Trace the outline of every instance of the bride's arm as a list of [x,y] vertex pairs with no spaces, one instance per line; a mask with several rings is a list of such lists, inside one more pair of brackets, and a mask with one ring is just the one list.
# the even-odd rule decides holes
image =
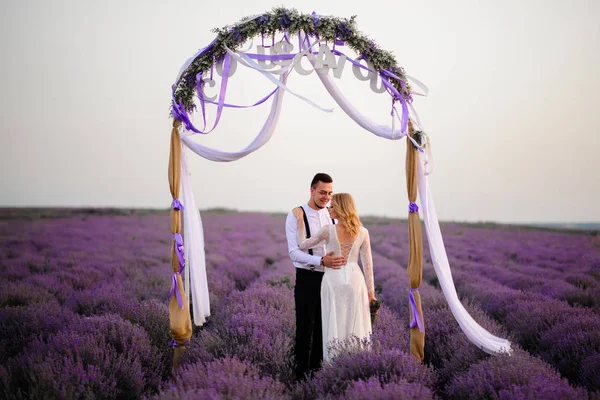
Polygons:
[[369,299],[369,301],[376,299],[375,295],[374,286],[373,264],[372,255],[369,234],[365,227],[365,237],[361,245],[360,250],[360,256],[362,264],[364,269],[365,281],[367,288]]
[[298,246],[298,238],[299,220],[293,211],[287,215],[285,227],[288,246],[289,256],[293,262],[303,264],[307,266],[310,265],[317,265],[321,262],[321,257],[311,255],[301,250]]
[[[299,245],[300,249],[304,250],[315,247],[320,244],[329,240],[329,226],[325,226],[314,236],[308,239],[303,238],[305,237],[304,230],[302,232],[303,237],[301,238],[299,237]],[[299,231],[299,235],[300,237],[300,229]]]

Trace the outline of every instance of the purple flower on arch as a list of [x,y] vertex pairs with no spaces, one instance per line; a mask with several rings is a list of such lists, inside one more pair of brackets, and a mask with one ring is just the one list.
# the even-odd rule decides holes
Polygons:
[[351,35],[353,31],[352,27],[345,21],[342,21],[337,25],[336,30],[336,37],[342,39],[344,39]]
[[186,84],[187,85],[189,86],[195,84],[195,75],[191,73],[185,73],[182,78]]
[[242,40],[242,35],[238,28],[237,27],[233,27],[231,31],[232,36],[234,40],[236,43],[240,43]]
[[279,24],[282,29],[286,29],[290,26],[291,22],[291,18],[287,9],[284,9],[279,17]]
[[319,26],[321,22],[319,17],[317,16],[316,12],[313,11],[311,15],[311,17],[313,24],[315,28]]
[[264,14],[258,18],[257,22],[259,26],[262,26],[266,24],[270,21],[270,16],[266,14]]

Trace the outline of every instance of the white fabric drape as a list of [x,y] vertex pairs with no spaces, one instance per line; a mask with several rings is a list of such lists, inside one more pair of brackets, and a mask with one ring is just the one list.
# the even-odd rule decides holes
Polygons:
[[494,336],[478,324],[470,315],[459,300],[454,284],[438,221],[433,199],[425,172],[424,160],[422,156],[418,163],[418,189],[421,209],[433,264],[440,286],[448,303],[450,309],[462,330],[470,341],[486,352],[491,354],[504,352],[508,353],[512,352],[509,340]]
[[184,248],[186,261],[187,265],[185,271],[185,291],[188,303],[190,292],[192,297],[192,313],[194,323],[198,326],[202,325],[210,314],[210,304],[206,270],[203,229],[199,211],[196,205],[190,182],[190,178],[185,147],[182,146],[181,159],[181,180],[184,222]]
[[[379,125],[358,111],[345,97],[338,88],[334,81],[334,77],[328,73],[329,69],[325,69],[325,71],[318,69],[314,70],[326,89],[344,112],[360,126],[372,133],[376,135],[387,139],[394,140],[402,138],[405,134],[400,131],[401,130],[394,131],[385,125]],[[306,51],[309,47],[305,40],[302,40],[302,51]],[[310,60],[314,68],[316,61]],[[304,35],[301,31],[300,35]]]
[[326,112],[332,112],[333,109],[320,106],[308,98],[296,93],[288,88],[285,84],[277,80],[273,75],[281,73],[289,73],[291,71],[293,64],[281,68],[277,71],[267,70],[262,67],[246,55],[242,53],[238,53],[231,50],[225,46],[228,53],[241,64],[245,66],[256,70],[262,73],[267,79],[276,84],[279,88],[288,92],[294,96],[306,102],[319,110]]
[[378,124],[358,111],[346,98],[341,92],[334,81],[334,77],[326,73],[319,70],[316,70],[317,75],[326,89],[342,110],[360,126],[366,130],[376,135],[386,139],[395,140],[401,139],[405,135],[399,128],[394,132],[386,125],[382,125]]
[[[279,118],[283,99],[283,91],[279,88],[274,95],[272,103],[271,110],[267,119],[262,129],[252,142],[242,150],[235,152],[227,152],[208,147],[195,142],[193,139],[196,135],[189,131],[183,130],[181,134],[181,140],[189,149],[204,158],[212,161],[223,162],[229,162],[237,160],[257,150],[269,141],[273,134]],[[285,84],[288,74],[281,74],[280,81]]]

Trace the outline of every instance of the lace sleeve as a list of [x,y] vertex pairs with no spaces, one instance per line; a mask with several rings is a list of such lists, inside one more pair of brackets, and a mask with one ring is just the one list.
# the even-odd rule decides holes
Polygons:
[[302,207],[298,207],[292,210],[292,215],[296,218],[297,222],[297,242],[299,243],[306,239],[306,234],[304,225]]
[[367,289],[369,295],[374,295],[374,287],[373,264],[370,241],[368,230],[364,229],[365,235],[364,239],[360,247],[360,254],[361,262],[363,266],[365,278]]
[[329,226],[325,226],[314,236],[311,237],[311,238],[299,240],[299,247],[303,250],[307,249],[312,248],[324,242],[329,242]]

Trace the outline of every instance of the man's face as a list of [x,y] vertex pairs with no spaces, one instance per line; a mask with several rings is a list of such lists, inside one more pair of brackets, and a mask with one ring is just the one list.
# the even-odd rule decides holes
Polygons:
[[318,208],[323,208],[327,205],[331,198],[332,193],[332,183],[326,183],[319,181],[315,188],[311,188],[311,197],[313,201]]

